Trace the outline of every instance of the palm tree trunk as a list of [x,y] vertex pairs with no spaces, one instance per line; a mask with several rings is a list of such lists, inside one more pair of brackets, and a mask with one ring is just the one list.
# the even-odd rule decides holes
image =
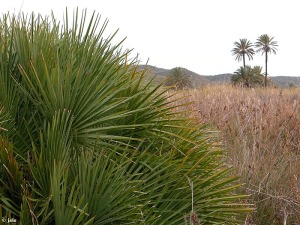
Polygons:
[[245,54],[243,54],[243,66],[245,70]]
[[268,54],[269,53],[265,52],[265,75],[264,86],[267,87],[267,66],[268,58]]

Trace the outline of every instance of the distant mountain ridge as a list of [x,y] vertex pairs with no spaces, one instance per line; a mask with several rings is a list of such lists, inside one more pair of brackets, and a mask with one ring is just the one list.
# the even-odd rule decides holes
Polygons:
[[[230,83],[231,77],[234,73],[229,73],[214,75],[201,75],[185,68],[183,68],[186,74],[190,76],[192,81],[193,86],[196,87],[203,85],[211,84],[215,84]],[[166,69],[153,66],[149,65],[139,65],[139,70],[145,70],[147,71],[147,75],[154,76],[161,80],[165,79],[170,73],[171,75],[171,69]],[[291,85],[295,86],[300,87],[300,77],[284,76],[273,76],[275,77],[271,77],[272,81],[279,87],[288,87]]]
[[[147,75],[152,76],[156,76],[158,79],[162,80],[166,79],[167,76],[171,74],[171,69],[166,69],[153,66],[149,65],[139,65],[139,69],[141,70],[145,70],[147,71]],[[187,75],[191,77],[192,85],[195,87],[203,85],[210,83],[210,81],[205,78],[205,76],[200,75],[194,72],[184,68],[183,69],[186,74]]]

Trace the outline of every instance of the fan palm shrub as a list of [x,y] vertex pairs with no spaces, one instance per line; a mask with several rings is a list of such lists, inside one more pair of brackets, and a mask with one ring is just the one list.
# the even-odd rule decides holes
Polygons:
[[245,67],[240,67],[231,78],[231,80],[232,84],[237,85],[241,85],[245,87],[253,87],[262,86],[264,81],[264,77],[261,73],[261,67],[259,66],[255,66],[252,68],[251,66],[247,66],[244,68]]
[[122,42],[116,44],[112,41],[116,33],[107,38],[103,37],[107,21],[100,27],[100,16],[94,13],[88,22],[85,10],[80,16],[77,9],[70,20],[67,12],[62,25],[53,17],[3,15],[0,24],[0,200],[1,213],[15,218],[19,224],[164,224],[177,224],[184,223],[184,214],[191,215],[203,224],[238,224],[240,212],[249,211],[248,205],[241,203],[239,199],[246,196],[235,194],[238,186],[236,177],[231,177],[231,169],[225,167],[222,161],[222,151],[215,146],[206,128],[197,126],[186,117],[186,112],[179,112],[172,110],[175,106],[169,99],[168,90],[149,82],[144,82],[143,73],[138,71],[136,59],[128,60],[128,51],[122,51]]
[[192,85],[191,77],[188,75],[186,73],[185,69],[184,69],[180,67],[176,67],[172,69],[171,68],[171,72],[167,77],[167,79],[165,85],[167,86],[171,86],[173,89],[180,90],[184,89],[186,87],[191,87]]

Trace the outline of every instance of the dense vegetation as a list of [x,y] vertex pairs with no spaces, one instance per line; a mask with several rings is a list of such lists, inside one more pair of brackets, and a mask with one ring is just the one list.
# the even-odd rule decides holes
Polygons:
[[184,108],[187,110],[194,110],[193,118],[206,123],[210,123],[221,131],[220,143],[227,149],[228,159],[228,166],[233,165],[241,179],[246,184],[241,188],[241,192],[251,194],[251,203],[255,204],[256,209],[253,213],[248,215],[248,220],[243,224],[268,225],[299,224],[300,218],[300,120],[299,113],[300,109],[299,88],[288,89],[268,88],[259,88],[251,89],[226,85],[222,86],[207,86],[201,89],[193,90],[187,90],[181,93],[182,96],[189,96],[189,99],[182,100],[182,105],[187,101],[192,101],[195,103]]
[[67,14],[62,25],[53,17],[4,15],[0,21],[0,198],[0,212],[1,216],[17,219],[17,224],[55,224],[60,225],[91,224],[240,224],[240,212],[248,211],[237,192],[236,176],[223,162],[223,151],[216,145],[212,133],[206,128],[188,119],[186,110],[174,112],[174,106],[167,91],[152,83],[144,83],[143,72],[138,72],[135,60],[128,61],[128,52],[121,50],[121,43],[113,44],[113,35],[104,39],[103,35],[107,22],[99,27],[100,17],[96,14],[88,21],[85,11],[80,17],[76,11],[70,20]]

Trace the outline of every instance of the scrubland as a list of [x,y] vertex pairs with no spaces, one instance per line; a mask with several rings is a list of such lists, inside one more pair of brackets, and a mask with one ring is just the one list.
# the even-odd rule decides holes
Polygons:
[[218,131],[218,140],[225,151],[225,158],[227,165],[235,168],[235,172],[244,184],[240,192],[250,194],[250,203],[254,204],[256,210],[247,216],[246,224],[258,224],[262,225],[273,224],[300,224],[300,218],[300,105],[300,89],[282,89],[278,88],[266,89],[262,88],[254,89],[233,87],[228,85],[208,86],[198,89],[180,91],[177,96],[183,97],[179,104],[192,103],[183,107],[192,111],[191,115],[197,122],[210,124],[210,129]]

